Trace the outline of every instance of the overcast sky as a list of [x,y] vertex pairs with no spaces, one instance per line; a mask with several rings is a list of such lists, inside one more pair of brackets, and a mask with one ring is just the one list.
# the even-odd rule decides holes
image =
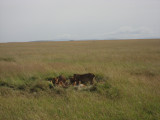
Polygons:
[[61,40],[66,39],[70,40],[93,39],[123,39],[134,38],[132,39],[141,38],[160,38],[160,0],[0,0],[0,42],[21,42],[25,41],[46,40]]

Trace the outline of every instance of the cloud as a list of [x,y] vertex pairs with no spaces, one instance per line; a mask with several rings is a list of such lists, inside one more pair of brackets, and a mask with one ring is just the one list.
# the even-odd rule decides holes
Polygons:
[[153,33],[150,29],[142,27],[140,28],[124,27],[120,28],[117,32],[116,30],[116,34],[122,34],[135,35],[149,34],[152,34]]
[[111,32],[100,34],[95,35],[96,38],[99,39],[131,39],[146,38],[150,38],[155,37],[154,34],[153,30],[149,29],[150,28],[142,27],[136,28],[128,26],[124,26],[120,28],[112,32]]
[[72,38],[72,35],[67,33],[63,33],[65,34],[56,34],[55,37],[57,39],[68,39]]
[[75,34],[71,33],[68,33],[56,34],[54,38],[52,39],[57,40],[77,40],[94,39],[134,39],[151,38],[156,38],[160,37],[160,36],[156,36],[154,33],[156,32],[148,28],[144,27],[137,27],[139,28],[128,26],[124,26],[119,28],[114,31],[103,33],[95,34],[97,33],[84,33],[86,34],[79,33]]

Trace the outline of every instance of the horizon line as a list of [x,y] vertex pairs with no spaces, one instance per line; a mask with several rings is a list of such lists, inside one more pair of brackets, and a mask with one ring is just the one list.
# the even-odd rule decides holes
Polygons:
[[50,40],[45,39],[47,40],[40,40],[26,41],[21,41],[23,42],[19,41],[14,41],[16,42],[12,41],[14,42],[0,42],[1,43],[17,43],[30,42],[63,42],[67,41],[65,42],[70,41],[96,41],[101,40],[99,41],[104,40],[143,40],[148,39],[146,40],[153,39],[160,39],[160,38],[131,38],[127,39],[78,39],[80,40],[76,39],[77,40],[73,39],[64,39]]

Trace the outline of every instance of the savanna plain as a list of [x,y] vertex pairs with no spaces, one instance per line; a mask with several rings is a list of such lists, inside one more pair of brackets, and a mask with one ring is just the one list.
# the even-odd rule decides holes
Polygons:
[[[89,41],[43,42],[6,43],[0,43],[0,120],[160,120],[160,39],[142,39],[140,40],[101,40]],[[73,85],[67,88],[63,88],[59,86],[54,86],[47,80],[62,74],[67,78],[76,73],[80,74],[87,73],[95,73],[94,85],[89,85],[83,89],[77,89]]]

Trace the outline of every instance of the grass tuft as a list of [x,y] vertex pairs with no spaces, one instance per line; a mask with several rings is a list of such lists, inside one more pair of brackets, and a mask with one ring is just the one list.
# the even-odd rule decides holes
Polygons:
[[106,81],[104,84],[100,83],[98,83],[92,86],[90,89],[91,92],[96,92],[107,97],[107,98],[114,99],[121,97],[120,96],[120,92],[118,88],[114,87]]
[[15,62],[15,59],[13,58],[8,57],[6,58],[0,57],[0,61],[13,62]]
[[50,87],[49,83],[48,83],[44,81],[37,81],[35,82],[34,82],[30,89],[31,92],[36,92],[43,91],[47,91]]

